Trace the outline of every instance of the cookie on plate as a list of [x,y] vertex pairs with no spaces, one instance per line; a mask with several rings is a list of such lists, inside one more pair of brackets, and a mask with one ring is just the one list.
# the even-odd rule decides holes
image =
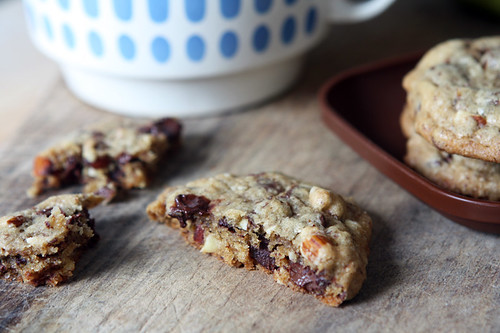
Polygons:
[[174,119],[167,118],[145,125],[137,125],[130,123],[106,124],[86,130],[66,141],[60,143],[40,153],[35,158],[32,171],[35,181],[28,192],[29,196],[36,196],[48,189],[58,188],[69,185],[85,183],[84,193],[95,193],[106,197],[106,201],[110,201],[121,191],[136,188],[143,188],[147,186],[150,175],[163,155],[171,148],[179,144],[181,129],[181,125]]
[[413,125],[410,108],[406,107],[401,116],[401,125],[403,132],[408,139],[407,144],[407,152],[405,156],[405,162],[431,181],[451,191],[477,198],[491,200],[500,200],[500,164],[462,156],[457,154],[451,154],[437,148],[432,144],[426,141],[423,137],[416,133]]
[[450,153],[497,163],[500,162],[500,79],[500,37],[486,37],[473,40],[464,39],[451,40],[438,45],[425,54],[414,70],[407,74],[402,82],[407,94],[407,102],[413,113],[415,131],[439,149]]
[[202,252],[214,255],[230,265],[252,269],[258,268],[272,275],[277,282],[298,291],[313,295],[326,304],[336,306],[356,295],[365,279],[372,225],[370,217],[355,204],[326,189],[304,183],[281,173],[269,172],[244,176],[224,174],[191,182],[184,186],[168,187],[147,209],[150,218],[179,229],[187,241]]
[[73,274],[76,262],[84,250],[99,238],[94,229],[94,221],[90,216],[88,210],[99,204],[104,198],[92,195],[75,194],[73,195],[63,195],[51,197],[32,208],[17,212],[0,218],[0,277],[9,280],[16,280],[33,285],[49,285],[54,286],[69,279]]

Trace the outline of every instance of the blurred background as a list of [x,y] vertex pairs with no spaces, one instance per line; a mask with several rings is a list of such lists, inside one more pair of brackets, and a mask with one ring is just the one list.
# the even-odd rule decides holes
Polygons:
[[[342,70],[363,63],[416,51],[425,50],[439,42],[452,38],[500,34],[500,0],[398,0],[388,10],[378,17],[362,23],[351,25],[346,24],[332,25],[325,41],[310,54],[303,79],[309,83],[301,90],[299,83],[298,92],[313,94],[328,78]],[[0,146],[15,131],[17,127],[56,85],[60,78],[56,65],[32,47],[25,25],[22,0],[0,0],[0,79]]]

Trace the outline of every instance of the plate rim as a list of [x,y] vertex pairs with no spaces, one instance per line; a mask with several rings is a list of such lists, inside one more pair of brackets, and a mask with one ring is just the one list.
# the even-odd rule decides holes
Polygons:
[[[411,62],[417,62],[424,53],[420,51],[384,59],[356,66],[338,73],[325,82],[321,87],[318,94],[323,122],[347,145],[380,172],[418,199],[451,220],[475,229],[491,232],[500,233],[500,202],[473,198],[458,194],[443,188],[424,177],[371,140],[343,117],[330,103],[328,97],[331,91],[344,80],[371,72]],[[410,180],[413,185],[417,185],[417,188],[409,187],[409,183],[401,181],[398,177],[403,177]],[[464,206],[458,210],[464,213],[455,216],[456,210],[450,208],[457,205]],[[432,202],[438,199],[447,201],[438,207]],[[477,212],[482,217],[478,220]],[[362,152],[359,145],[365,148]],[[423,191],[429,195],[423,195]]]

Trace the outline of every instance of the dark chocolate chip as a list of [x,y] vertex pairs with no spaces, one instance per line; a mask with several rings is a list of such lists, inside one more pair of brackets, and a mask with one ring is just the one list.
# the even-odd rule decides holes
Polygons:
[[327,219],[326,219],[324,215],[320,215],[320,221],[321,225],[325,228],[328,228],[329,227],[329,223]]
[[4,265],[0,264],[0,275],[5,273],[7,270],[7,269]]
[[261,247],[259,249],[255,247],[251,246],[250,245],[249,253],[251,258],[252,258],[259,264],[270,271],[274,271],[276,268],[275,264],[275,260],[274,258],[270,256],[270,251],[262,248],[262,241],[259,247]]
[[76,184],[81,182],[82,168],[82,163],[80,158],[75,156],[69,156],[65,163],[64,169],[60,171],[59,179],[61,179],[62,185]]
[[89,214],[87,209],[85,209],[80,212],[71,216],[70,217],[66,222],[66,225],[70,225],[75,224],[81,225],[85,223],[89,218]]
[[282,185],[276,182],[271,179],[265,178],[258,178],[257,181],[259,185],[266,189],[267,192],[272,192],[270,193],[277,194],[282,193],[285,189]]
[[19,265],[25,265],[27,263],[26,259],[20,256],[21,255],[16,255],[15,258],[16,263]]
[[49,217],[51,214],[53,208],[51,207],[43,209],[37,211],[36,214],[39,215],[43,215],[47,217]]
[[180,194],[175,199],[175,204],[171,208],[170,212],[170,216],[178,219],[182,228],[186,227],[186,220],[192,220],[196,216],[202,216],[208,214],[209,210],[209,206],[210,200],[203,196],[199,196],[192,194]]
[[258,234],[258,238],[260,242],[259,245],[259,249],[264,250],[268,250],[269,248],[269,239],[267,239],[263,233],[259,233],[261,234]]
[[49,222],[49,221],[46,220],[45,223],[46,227],[50,229],[52,228],[52,226]]
[[18,215],[20,216],[15,216],[11,218],[6,221],[8,224],[12,224],[16,227],[18,227],[22,225],[26,220],[24,216]]
[[290,275],[291,280],[298,286],[304,289],[308,292],[313,294],[320,295],[324,294],[326,288],[331,282],[326,279],[319,274],[316,274],[311,268],[302,265],[298,263],[290,262],[288,269],[289,269]]
[[166,135],[170,143],[178,143],[180,139],[180,135],[182,128],[181,124],[177,120],[170,118],[163,118],[149,125],[143,127],[139,129],[139,133],[148,133],[153,135],[157,135],[162,133]]
[[232,233],[236,232],[235,231],[234,227],[230,225],[225,217],[223,217],[218,221],[218,225],[221,227],[225,227],[226,228]]

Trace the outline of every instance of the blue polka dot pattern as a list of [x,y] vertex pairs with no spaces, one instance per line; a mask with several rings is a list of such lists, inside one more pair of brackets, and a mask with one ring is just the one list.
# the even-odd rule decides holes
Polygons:
[[284,22],[282,28],[281,34],[281,38],[284,44],[290,44],[293,40],[295,36],[296,24],[296,20],[292,17],[288,17]]
[[46,17],[43,18],[45,29],[46,34],[49,39],[53,39],[53,32],[51,24],[48,18]]
[[86,13],[89,17],[96,18],[98,17],[98,7],[97,0],[83,0],[83,3],[84,9]]
[[201,21],[204,17],[205,13],[205,0],[185,0],[185,8],[186,14],[188,19],[193,22],[197,22]]
[[193,61],[197,62],[202,60],[205,54],[205,44],[202,38],[196,35],[193,35],[188,39],[187,44],[187,54],[189,58]]
[[285,2],[286,4],[291,6],[292,5],[296,3],[298,1],[296,0],[285,0]]
[[161,37],[158,37],[153,40],[151,47],[153,56],[156,60],[161,63],[165,62],[169,59],[170,55],[170,47],[169,43],[165,39]]
[[91,31],[89,34],[89,42],[90,48],[93,54],[99,57],[103,55],[104,54],[104,50],[103,45],[101,38],[95,31]]
[[62,27],[63,37],[66,44],[70,49],[74,49],[75,45],[75,41],[73,32],[70,27],[66,24],[65,23]]
[[312,7],[314,8],[310,8],[306,15],[306,20],[305,29],[306,33],[310,34],[314,32],[317,24],[317,12],[316,8]]
[[225,33],[222,36],[220,43],[220,49],[223,56],[227,58],[232,58],[236,54],[238,47],[238,38],[236,34],[233,32],[229,31]]
[[63,10],[69,10],[69,0],[60,0],[58,1],[60,6]]
[[255,2],[255,9],[259,14],[263,14],[267,13],[270,9],[272,5],[272,0],[254,0]]
[[151,18],[154,22],[160,23],[165,21],[167,19],[168,15],[168,0],[148,0],[148,4],[149,14]]
[[267,48],[269,44],[270,38],[270,33],[269,28],[263,25],[261,25],[254,31],[253,38],[253,46],[256,52],[264,52]]
[[132,15],[132,4],[131,0],[113,0],[114,9],[116,14],[118,18],[124,21],[127,21],[131,19]]
[[220,0],[221,10],[222,16],[228,19],[230,19],[236,17],[239,13],[241,5],[240,0]]
[[118,42],[120,51],[123,57],[127,60],[131,60],[134,58],[135,54],[135,45],[133,41],[130,37],[126,35],[122,35],[121,37],[120,35]]

